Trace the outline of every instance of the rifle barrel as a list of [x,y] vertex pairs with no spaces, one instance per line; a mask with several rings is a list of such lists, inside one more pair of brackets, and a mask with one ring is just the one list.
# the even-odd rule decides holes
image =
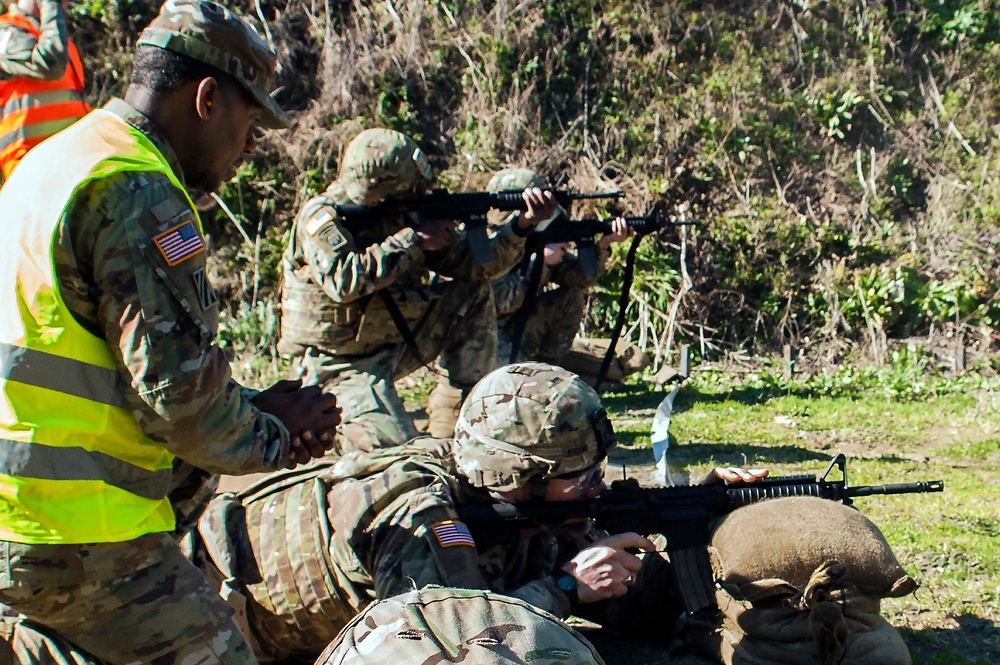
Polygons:
[[934,480],[932,481],[924,481],[909,483],[902,483],[852,487],[846,488],[846,495],[852,497],[861,496],[915,493],[936,492],[944,492],[943,480]]

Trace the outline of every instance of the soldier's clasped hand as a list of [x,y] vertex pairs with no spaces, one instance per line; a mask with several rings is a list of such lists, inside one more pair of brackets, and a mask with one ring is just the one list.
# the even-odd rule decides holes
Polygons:
[[335,441],[336,429],[341,421],[341,411],[333,394],[325,393],[316,385],[302,387],[301,380],[283,380],[258,394],[253,401],[258,408],[279,418],[289,431],[292,437],[291,446],[286,464],[289,468],[306,463],[311,459],[322,457]]

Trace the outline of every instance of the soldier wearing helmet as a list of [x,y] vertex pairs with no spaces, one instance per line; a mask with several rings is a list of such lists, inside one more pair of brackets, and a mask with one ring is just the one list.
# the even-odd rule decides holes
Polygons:
[[[528,299],[530,265],[523,261],[491,284],[497,311],[499,364],[524,360],[534,360],[559,365],[568,352],[584,318],[588,296],[609,257],[611,245],[631,237],[635,233],[621,217],[612,221],[613,231],[588,246],[569,247],[570,242],[550,243],[541,248],[544,264],[534,294]],[[437,437],[448,437],[453,429],[463,395],[444,382],[440,380],[430,396],[428,433]],[[524,168],[509,168],[495,173],[487,188],[490,192],[546,186],[545,181],[534,171]],[[513,340],[520,330],[519,353],[513,358]],[[581,252],[590,252],[590,263],[581,260]],[[522,306],[528,307],[528,311],[520,313]]]
[[402,446],[365,453],[356,452],[297,471],[277,474],[238,494],[221,494],[210,505],[199,527],[201,557],[207,572],[246,620],[245,629],[262,661],[316,656],[349,620],[371,602],[430,585],[490,590],[517,598],[557,616],[589,615],[600,623],[629,631],[654,621],[662,634],[677,607],[668,562],[657,553],[638,557],[625,549],[660,550],[640,534],[595,535],[586,522],[576,522],[511,538],[473,534],[459,517],[458,507],[471,504],[538,501],[551,502],[595,498],[604,488],[604,462],[615,443],[613,429],[594,390],[569,371],[542,363],[520,363],[493,370],[473,388],[462,409],[454,439],[417,438]]
[[440,357],[442,380],[461,394],[496,365],[496,314],[488,282],[511,268],[523,252],[524,238],[538,221],[550,217],[556,205],[550,193],[528,186],[523,194],[529,210],[507,223],[491,240],[496,258],[479,266],[472,260],[468,240],[452,220],[413,220],[396,213],[368,223],[362,228],[348,227],[335,211],[338,204],[350,203],[373,206],[387,200],[418,197],[426,191],[432,176],[426,156],[410,137],[389,129],[368,129],[359,134],[345,149],[338,178],[325,192],[306,203],[298,215],[284,256],[280,353],[294,358],[297,371],[307,383],[315,383],[337,394],[344,412],[340,443],[348,449],[369,449],[390,443],[399,445],[418,434],[393,385],[395,380]]

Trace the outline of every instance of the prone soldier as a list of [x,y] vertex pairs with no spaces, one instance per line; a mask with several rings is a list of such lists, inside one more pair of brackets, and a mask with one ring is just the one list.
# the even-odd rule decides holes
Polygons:
[[[239,494],[222,494],[210,505],[199,526],[201,565],[237,610],[260,658],[267,660],[316,655],[354,615],[372,601],[430,585],[491,590],[521,599],[560,618],[579,613],[628,632],[662,633],[680,611],[667,560],[656,552],[640,558],[625,549],[663,550],[635,532],[606,537],[591,533],[586,520],[495,542],[474,536],[458,516],[460,506],[495,502],[566,501],[595,497],[604,489],[603,472],[606,455],[615,443],[612,428],[595,391],[570,372],[542,363],[521,363],[497,369],[479,382],[465,402],[454,439],[418,438],[403,446],[367,453],[354,453],[307,468],[275,475]],[[726,478],[749,480],[763,474],[721,469]]]
[[[592,502],[605,488],[603,473],[607,455],[615,444],[614,432],[595,390],[567,370],[540,363],[518,363],[492,371],[474,387],[462,408],[453,439],[417,438],[402,446],[365,453],[356,452],[271,477],[237,495],[224,493],[213,501],[199,524],[196,559],[235,609],[261,661],[316,656],[354,616],[370,603],[431,585],[488,590],[517,598],[558,617],[581,616],[630,636],[667,640],[683,609],[673,563],[667,557],[664,537],[646,538],[636,533],[600,534],[585,517],[567,517],[515,533],[463,523],[461,515],[477,507],[549,506],[556,510],[562,502]],[[706,481],[752,482],[768,474],[766,470],[717,469]],[[845,544],[822,531],[816,533],[824,557],[847,552]],[[846,660],[854,664],[873,663],[887,652],[869,647],[870,660]],[[736,563],[723,543],[713,543],[728,566]],[[862,557],[889,551],[882,539],[880,548],[862,547]],[[848,508],[819,498],[811,500],[856,514]],[[811,664],[808,644],[795,652]],[[912,589],[902,582],[889,586],[900,593]],[[899,650],[898,636],[885,648]],[[846,635],[859,628],[849,620]],[[823,521],[836,527],[826,511]]]
[[293,358],[304,380],[336,393],[344,411],[340,442],[347,449],[371,449],[388,443],[401,444],[418,434],[393,382],[439,357],[445,382],[459,392],[466,391],[496,365],[496,313],[489,282],[512,266],[523,252],[524,238],[539,221],[550,217],[556,206],[552,193],[533,187],[523,189],[526,209],[490,239],[493,258],[483,262],[474,261],[466,234],[451,220],[413,219],[404,214],[386,213],[350,227],[337,212],[337,205],[354,204],[371,207],[388,202],[418,198],[426,193],[432,174],[423,151],[407,136],[385,128],[362,131],[346,148],[338,177],[324,193],[308,201],[298,213],[283,260],[282,317],[278,351]]

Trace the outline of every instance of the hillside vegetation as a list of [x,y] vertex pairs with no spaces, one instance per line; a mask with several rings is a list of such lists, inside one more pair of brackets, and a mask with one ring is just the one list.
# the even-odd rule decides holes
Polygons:
[[[299,205],[334,178],[343,145],[364,127],[387,126],[413,135],[430,155],[442,185],[452,189],[482,188],[494,170],[510,164],[534,167],[552,180],[565,173],[574,190],[622,188],[627,195],[619,209],[638,215],[658,201],[703,223],[643,241],[628,333],[667,359],[680,342],[690,342],[706,358],[731,349],[772,352],[791,342],[812,355],[834,360],[857,347],[873,360],[884,360],[895,339],[919,339],[929,350],[962,342],[983,354],[995,349],[1000,320],[998,123],[998,2],[982,0],[696,2],[387,0],[378,3],[288,0],[232,3],[259,26],[281,56],[277,96],[296,121],[292,130],[265,134],[258,154],[220,194],[229,211],[213,207],[220,283],[236,316],[227,333],[237,343],[251,329],[265,349],[274,324],[281,241]],[[92,102],[100,103],[125,88],[131,42],[159,7],[154,1],[90,2],[73,4],[73,29],[89,66]],[[615,312],[624,248],[591,305],[588,328],[606,331]]]

